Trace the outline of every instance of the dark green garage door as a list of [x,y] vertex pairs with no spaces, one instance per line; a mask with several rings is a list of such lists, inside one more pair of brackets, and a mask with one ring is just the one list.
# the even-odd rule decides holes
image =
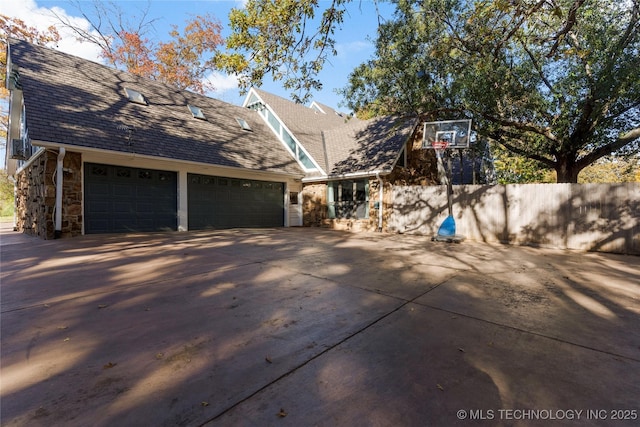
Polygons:
[[254,227],[278,227],[284,225],[284,183],[237,179],[193,174],[188,174],[188,218],[190,230],[211,228]]
[[85,233],[111,233],[139,231],[177,230],[177,176],[175,172],[86,163],[85,168]]

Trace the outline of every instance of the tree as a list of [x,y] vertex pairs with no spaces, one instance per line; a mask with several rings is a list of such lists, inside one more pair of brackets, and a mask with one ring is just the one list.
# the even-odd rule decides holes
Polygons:
[[612,153],[637,152],[640,139],[640,6],[640,0],[530,0],[526,1],[398,0],[395,19],[380,26],[375,58],[357,68],[351,75],[349,85],[343,92],[351,108],[373,110],[379,113],[398,112],[429,112],[435,118],[472,117],[477,131],[515,154],[535,161],[556,171],[558,182],[576,182],[580,171],[597,160]]
[[336,55],[334,34],[336,29],[343,21],[345,6],[351,0],[331,0],[318,21],[314,21],[319,0],[248,0],[244,9],[233,9],[229,16],[232,33],[227,39],[226,46],[230,52],[217,54],[216,60],[219,67],[229,73],[238,75],[241,89],[245,91],[253,85],[260,85],[264,77],[270,74],[275,81],[282,80],[285,88],[292,91],[292,98],[298,102],[305,102],[309,99],[311,90],[321,88],[322,84],[317,77],[329,55]]
[[15,205],[14,198],[14,185],[9,178],[5,169],[0,169],[0,218],[4,218],[9,217],[13,215]]
[[577,181],[583,183],[610,183],[633,182],[640,182],[640,161],[634,159],[617,158],[602,158],[582,170]]
[[182,34],[174,24],[169,34],[170,42],[154,42],[145,36],[153,27],[155,19],[148,19],[148,5],[137,22],[133,24],[125,19],[121,10],[113,3],[94,2],[92,16],[78,8],[90,25],[89,29],[82,28],[63,16],[55,15],[61,24],[74,32],[79,40],[97,45],[101,50],[101,55],[112,66],[123,69],[134,74],[163,82],[181,89],[190,89],[202,93],[214,87],[205,79],[207,73],[216,69],[213,58],[219,47],[225,43],[221,35],[222,26],[218,20],[208,14],[195,16],[187,22]]

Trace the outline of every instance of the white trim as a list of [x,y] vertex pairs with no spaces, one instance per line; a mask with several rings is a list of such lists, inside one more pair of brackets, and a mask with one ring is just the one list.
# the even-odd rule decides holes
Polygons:
[[[255,176],[273,177],[301,178],[305,175],[273,171],[265,171],[206,163],[176,159],[116,151],[65,144],[59,144],[42,141],[31,140],[32,145],[47,148],[65,148],[69,151],[107,156],[110,158],[103,160],[112,163],[115,161],[126,161],[130,162],[138,160],[166,163],[165,170],[174,171],[181,170],[174,164],[183,165],[190,165],[202,168],[206,171],[208,169],[221,169],[230,172],[240,172],[237,177],[243,177],[247,174],[257,175]],[[89,160],[90,164],[97,161]],[[200,172],[204,174],[209,172]]]
[[370,177],[375,177],[379,175],[389,175],[392,171],[376,170],[371,171],[350,173],[345,174],[333,175],[329,176],[325,175],[319,177],[315,177],[303,178],[301,182],[306,183],[325,181],[331,181],[347,179],[352,179]]
[[177,183],[178,187],[177,189],[178,195],[177,218],[177,231],[189,231],[188,224],[188,172],[185,170],[179,170],[177,176]]
[[64,147],[60,147],[58,152],[56,166],[56,179],[55,183],[56,187],[55,212],[55,220],[54,237],[58,238],[62,230],[62,221],[63,199],[63,191],[64,179],[63,164],[66,151]]
[[[24,162],[21,166],[16,169],[13,175],[16,176],[32,164],[35,160],[37,158],[43,153],[46,151],[45,147],[40,147],[35,153],[31,155],[31,157]],[[57,147],[50,147],[53,148],[59,148]]]
[[316,101],[313,101],[308,108],[315,110],[321,113],[326,115],[327,114]]
[[264,109],[268,110],[276,119],[280,125],[281,129],[285,129],[295,142],[296,144],[312,162],[316,167],[316,169],[326,174],[323,168],[319,166],[318,162],[314,158],[306,149],[302,143],[298,140],[294,133],[287,127],[283,121],[254,89],[251,88],[243,103],[243,107],[247,108],[248,101],[252,93],[257,98],[258,98],[265,108],[257,113],[278,138],[285,148],[292,156],[297,163],[306,171],[313,171],[314,169],[307,168],[297,157],[296,153],[292,152],[289,146],[285,142],[281,132],[277,132],[266,117],[261,113]]

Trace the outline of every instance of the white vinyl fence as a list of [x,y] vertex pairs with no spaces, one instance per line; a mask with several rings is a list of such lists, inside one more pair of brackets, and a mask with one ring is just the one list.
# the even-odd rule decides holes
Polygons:
[[[453,186],[453,213],[456,223],[456,232],[468,239],[479,241],[541,246],[568,249],[588,250],[629,254],[640,254],[640,183],[621,183],[617,184],[542,184],[498,185],[493,186],[477,185]],[[392,190],[393,211],[388,220],[388,230],[392,232],[434,235],[441,223],[448,216],[446,186],[394,186]]]

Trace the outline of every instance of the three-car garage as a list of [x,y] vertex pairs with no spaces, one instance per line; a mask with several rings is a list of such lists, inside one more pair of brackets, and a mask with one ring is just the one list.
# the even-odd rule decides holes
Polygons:
[[[178,172],[93,163],[84,163],[85,234],[178,230]],[[284,225],[284,199],[285,183],[248,179],[243,179],[187,173],[187,207],[188,229],[193,230],[212,228],[257,227],[279,227]]]

